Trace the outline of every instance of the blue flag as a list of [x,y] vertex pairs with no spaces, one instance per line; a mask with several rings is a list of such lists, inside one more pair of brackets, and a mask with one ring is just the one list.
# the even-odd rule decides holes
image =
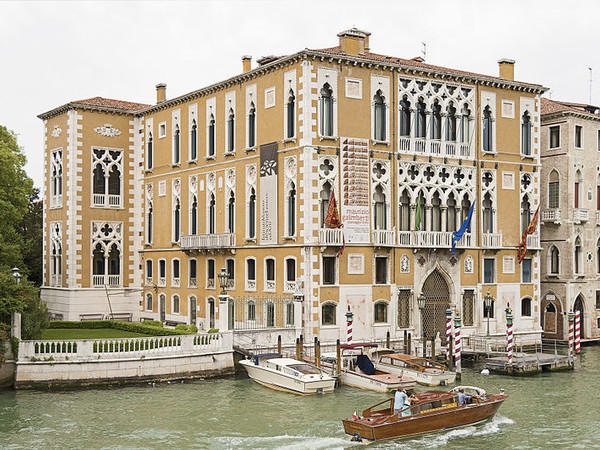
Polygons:
[[456,245],[461,239],[463,235],[466,231],[470,229],[470,225],[474,208],[475,202],[473,202],[470,208],[466,218],[462,224],[459,230],[452,233],[452,255],[456,254],[455,253]]

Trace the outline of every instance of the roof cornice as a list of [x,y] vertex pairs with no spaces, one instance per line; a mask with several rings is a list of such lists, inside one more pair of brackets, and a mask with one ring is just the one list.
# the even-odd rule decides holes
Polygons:
[[133,116],[139,112],[126,109],[114,108],[109,107],[92,105],[75,102],[69,102],[69,103],[53,109],[47,112],[38,115],[37,117],[43,120],[46,120],[71,110],[76,109],[80,109],[92,111],[106,112],[114,114],[125,115],[129,115]]
[[541,122],[567,117],[568,116],[581,119],[586,119],[598,122],[600,122],[600,116],[596,116],[589,113],[575,111],[573,110],[561,110],[563,111],[558,111],[550,113],[541,114]]

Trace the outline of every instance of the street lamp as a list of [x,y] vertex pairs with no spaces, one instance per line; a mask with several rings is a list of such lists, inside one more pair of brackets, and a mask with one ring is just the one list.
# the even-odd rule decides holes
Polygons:
[[227,285],[229,278],[229,274],[226,270],[225,268],[222,268],[219,274],[217,275],[219,282],[222,291],[219,297],[227,297],[227,290],[226,292]]
[[426,300],[426,298],[422,291],[421,293],[417,299],[418,308],[419,308],[421,315],[422,340],[423,344],[423,357],[426,357],[426,344],[425,340],[424,319],[424,311]]
[[487,336],[490,336],[489,327],[490,314],[492,310],[494,301],[494,297],[492,296],[491,295],[489,289],[488,291],[484,298],[484,311],[486,311],[487,317]]
[[16,267],[15,266],[12,270],[12,275],[15,280],[15,283],[18,285],[20,282],[22,278],[22,276],[20,273],[18,268]]

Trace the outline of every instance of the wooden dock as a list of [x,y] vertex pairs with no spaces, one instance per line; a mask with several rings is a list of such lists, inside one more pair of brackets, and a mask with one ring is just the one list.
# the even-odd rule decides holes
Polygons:
[[543,353],[527,353],[515,352],[513,355],[513,363],[509,365],[507,356],[501,356],[491,357],[484,360],[484,366],[492,372],[496,373],[512,375],[532,375],[543,372],[550,371],[569,370],[573,369],[573,360],[568,356]]

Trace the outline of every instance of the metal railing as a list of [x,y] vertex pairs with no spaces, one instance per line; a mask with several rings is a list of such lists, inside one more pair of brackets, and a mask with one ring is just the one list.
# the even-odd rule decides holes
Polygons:
[[259,296],[253,297],[236,298],[229,297],[229,307],[232,320],[233,330],[249,330],[273,328],[291,328],[295,327],[294,312],[295,305],[291,296]]

